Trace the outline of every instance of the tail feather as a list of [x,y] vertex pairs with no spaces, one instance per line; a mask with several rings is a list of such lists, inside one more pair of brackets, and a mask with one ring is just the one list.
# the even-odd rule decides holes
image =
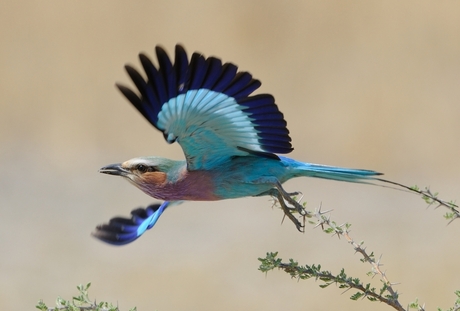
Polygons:
[[377,176],[383,175],[383,174],[372,170],[358,169],[354,169],[338,167],[316,164],[312,164],[306,163],[298,168],[301,176],[313,177],[333,180],[350,182],[367,183],[367,181],[375,180]]
[[359,183],[368,184],[416,194],[422,196],[422,198],[430,204],[436,202],[440,206],[444,206],[448,208],[456,215],[453,219],[460,218],[460,213],[457,205],[453,203],[442,200],[436,197],[436,194],[432,194],[428,188],[424,190],[419,189],[417,186],[407,186],[403,184],[378,177],[384,174],[371,170],[346,168],[315,164],[297,162],[295,167],[296,169],[296,176],[303,176],[321,178],[333,180]]

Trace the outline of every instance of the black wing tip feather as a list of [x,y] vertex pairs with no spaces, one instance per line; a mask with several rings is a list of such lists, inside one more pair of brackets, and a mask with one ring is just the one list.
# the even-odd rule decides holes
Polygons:
[[150,58],[146,53],[142,52],[141,51],[138,56],[140,60],[142,65],[143,65],[145,71],[146,66],[144,65],[146,64],[153,65],[153,63]]
[[186,54],[186,51],[183,45],[184,44],[179,43],[175,45],[175,52],[176,56],[178,54]]
[[156,45],[155,48],[155,52],[157,56],[157,58],[160,58],[165,57],[169,58],[168,54],[167,53],[165,48],[161,45]]
[[137,107],[137,104],[141,103],[141,100],[137,94],[132,91],[129,87],[127,87],[120,83],[116,83],[115,85],[118,89],[131,103]]

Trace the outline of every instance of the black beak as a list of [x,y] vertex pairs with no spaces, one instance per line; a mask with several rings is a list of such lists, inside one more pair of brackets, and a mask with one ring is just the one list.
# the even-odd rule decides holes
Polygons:
[[122,176],[126,176],[129,172],[129,171],[123,168],[120,163],[116,164],[112,164],[99,169],[99,172],[102,173],[111,175]]

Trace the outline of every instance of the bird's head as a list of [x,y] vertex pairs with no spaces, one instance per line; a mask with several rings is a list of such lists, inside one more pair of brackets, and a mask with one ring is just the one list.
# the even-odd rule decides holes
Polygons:
[[100,169],[99,172],[101,173],[123,177],[140,189],[150,195],[154,197],[155,188],[161,187],[163,185],[168,181],[168,174],[173,172],[178,163],[179,162],[159,157],[139,157],[121,163],[108,165]]

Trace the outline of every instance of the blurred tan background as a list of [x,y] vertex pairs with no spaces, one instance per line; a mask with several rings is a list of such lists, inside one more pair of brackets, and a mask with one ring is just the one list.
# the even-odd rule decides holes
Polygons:
[[[380,281],[364,276],[370,267],[359,262],[350,245],[307,226],[305,234],[299,234],[289,221],[281,225],[282,211],[272,208],[267,197],[204,203],[189,203],[167,210],[153,230],[131,245],[118,248],[103,244],[89,236],[95,226],[117,215],[128,216],[131,209],[154,201],[124,181],[96,172],[104,165],[143,155],[158,155],[179,159],[183,157],[180,147],[167,145],[162,136],[139,115],[113,86],[116,81],[130,84],[122,65],[129,62],[138,66],[137,53],[143,50],[153,56],[154,46],[161,43],[171,54],[177,41],[184,44],[190,55],[194,50],[233,62],[263,81],[261,91],[274,94],[291,130],[295,150],[290,156],[305,161],[383,171],[386,178],[410,185],[430,186],[447,200],[460,198],[460,104],[460,1],[264,1],[47,1],[3,1],[0,5],[0,164],[0,310],[32,310],[41,297],[51,306],[58,295],[68,299],[76,293],[75,285],[92,281],[91,298],[118,302],[121,310],[136,306],[141,310],[388,310],[389,306],[365,301],[353,302],[335,286],[321,290],[313,280],[297,282],[278,270],[265,275],[258,271],[258,259],[268,251],[278,251],[285,260],[292,257],[303,263],[320,263],[337,274],[343,266],[352,275],[379,286]],[[441,210],[427,209],[423,201],[414,195],[385,188],[300,178],[285,185],[288,190],[302,190],[311,210],[321,203],[325,209],[334,209],[332,216],[337,222],[352,222],[352,235],[380,256],[390,281],[398,283],[403,305],[418,298],[430,308],[451,306],[455,299],[453,291],[460,289],[460,277],[458,272],[460,221],[447,226]]]

